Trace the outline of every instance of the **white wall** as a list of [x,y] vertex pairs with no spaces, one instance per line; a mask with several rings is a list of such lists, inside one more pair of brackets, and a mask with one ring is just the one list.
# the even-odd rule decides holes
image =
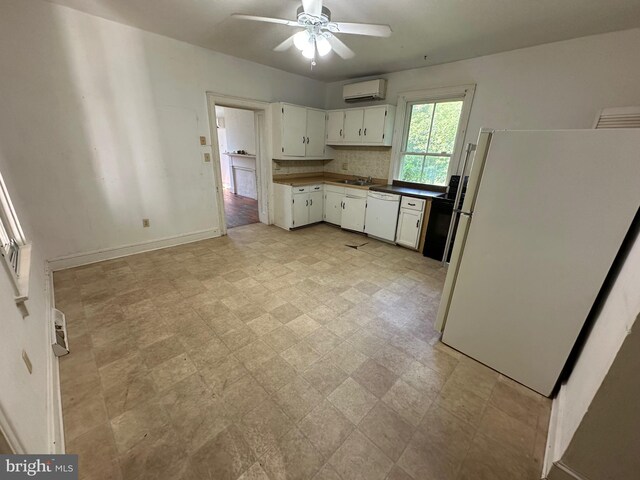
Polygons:
[[255,116],[254,111],[230,108],[224,108],[225,116],[225,122],[227,146],[229,152],[235,152],[239,150],[243,150],[250,154],[256,154],[256,145]]
[[[4,175],[16,191],[29,192],[28,207],[33,222],[47,232],[46,259],[218,229],[212,165],[203,163],[198,137],[204,134],[210,144],[205,91],[271,102],[279,100],[319,107],[324,103],[325,84],[88,15],[39,0],[5,0],[0,8],[0,105],[0,146],[8,164]],[[150,218],[151,228],[142,229],[141,218]]]
[[[609,371],[621,346],[629,334],[640,312],[640,237],[635,240],[615,281],[612,286],[596,319],[570,376],[562,387],[558,398],[554,404],[554,414],[558,415],[554,430],[549,433],[555,436],[552,443],[553,449],[550,460],[557,461],[563,457],[589,409],[592,402]],[[626,454],[635,455],[638,445],[629,445],[630,451],[619,451],[619,459],[624,458]],[[630,383],[634,383],[637,379],[630,379]],[[637,402],[635,398],[629,401]],[[615,405],[610,406],[615,409]]]
[[[624,106],[640,104],[640,63],[637,58],[640,47],[640,28],[625,31],[586,37],[477,58],[448,64],[381,75],[388,79],[387,102],[396,104],[399,92],[473,83],[477,84],[465,142],[475,142],[481,127],[504,129],[560,129],[591,128],[596,115],[601,108],[611,106]],[[344,83],[353,83],[353,79],[348,81],[329,84],[327,90],[327,108],[343,108],[349,106],[342,101],[342,87]]]

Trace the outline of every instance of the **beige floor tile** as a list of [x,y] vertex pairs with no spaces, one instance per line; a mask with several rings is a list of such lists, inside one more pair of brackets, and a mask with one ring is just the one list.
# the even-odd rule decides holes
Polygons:
[[82,435],[67,443],[66,453],[78,455],[79,469],[86,477],[101,475],[110,471],[113,463],[117,458],[117,453],[111,428],[108,422],[95,427]]
[[153,399],[157,395],[157,390],[153,379],[146,373],[142,373],[132,377],[127,378],[126,382],[118,383],[103,391],[104,399],[109,418],[114,418],[128,410]]
[[235,425],[231,425],[207,442],[191,456],[191,465],[198,478],[204,480],[236,480],[256,462],[255,456],[246,442],[239,429]]
[[324,327],[320,327],[305,338],[305,342],[309,344],[315,351],[321,355],[326,355],[342,343],[342,339]]
[[261,464],[272,480],[303,480],[310,479],[316,474],[323,464],[322,456],[317,450],[301,432],[297,428],[293,428],[289,433],[279,440],[277,445],[263,456],[261,460]]
[[300,341],[298,337],[291,329],[286,326],[280,326],[262,337],[262,340],[277,352],[280,353],[292,346]]
[[433,399],[437,396],[447,381],[447,377],[440,373],[427,367],[416,361],[414,361],[403,375],[401,378],[407,383],[417,390]]
[[383,402],[379,402],[363,419],[360,423],[358,428],[384,453],[392,460],[397,461],[404,450],[407,444],[413,435],[414,427],[408,423],[399,415]]
[[354,349],[348,342],[344,342],[326,355],[326,358],[339,367],[347,373],[351,373],[358,369],[361,365],[367,361],[368,357]]
[[488,406],[483,416],[477,431],[500,443],[513,446],[518,449],[524,451],[532,452],[536,434],[536,428],[508,415],[492,406]]
[[274,399],[287,415],[295,421],[298,421],[308,414],[311,410],[323,400],[322,395],[318,392],[307,382],[302,377],[298,377],[290,383],[278,391]]
[[369,333],[363,329],[356,332],[349,337],[349,342],[359,351],[369,357],[373,357],[381,351],[385,346],[385,342],[378,337]]
[[382,398],[395,382],[398,378],[395,374],[375,361],[371,359],[365,362],[355,371],[350,375],[354,379],[377,397]]
[[140,353],[146,366],[150,369],[180,354],[185,353],[185,347],[182,343],[177,335],[172,336],[150,345],[146,348],[142,349]]
[[394,467],[389,474],[386,479],[387,480],[413,480],[413,478],[407,473],[399,467],[398,466],[394,466]]
[[243,377],[225,390],[222,397],[226,409],[232,417],[237,418],[241,417],[256,407],[268,398],[268,394],[260,384],[249,375]]
[[496,384],[492,392],[489,402],[490,405],[497,408],[511,416],[531,426],[536,427],[538,422],[538,418],[543,411],[544,407],[543,402],[541,397],[532,391],[510,380],[501,378]]
[[414,388],[399,378],[396,382],[383,397],[382,400],[402,417],[406,421],[414,426],[418,426],[423,417],[431,405],[431,399]]
[[256,463],[249,468],[245,473],[238,478],[238,480],[270,480],[266,473],[257,461]]
[[296,370],[280,357],[279,356],[275,356],[268,360],[253,371],[252,375],[262,386],[266,391],[272,394],[276,392],[281,388],[295,379],[297,375]]
[[325,327],[335,334],[343,339],[347,339],[357,331],[360,327],[356,322],[348,318],[342,317],[338,317],[331,320],[326,323]]
[[277,355],[274,350],[261,340],[258,340],[241,348],[235,352],[235,355],[244,365],[250,371],[255,370],[268,360]]
[[286,350],[280,353],[280,356],[284,359],[299,372],[302,372],[319,359],[320,357],[309,345],[303,342],[299,342]]
[[158,402],[153,401],[138,406],[125,412],[111,420],[111,427],[113,431],[115,442],[118,452],[123,453],[145,439],[165,429],[169,423],[169,418],[166,412]]
[[272,315],[268,313],[265,313],[247,322],[247,326],[252,330],[259,336],[265,335],[282,326],[282,323],[278,320]]
[[354,480],[379,480],[384,479],[393,466],[393,462],[358,430],[355,430],[330,459],[330,463],[343,478]]
[[239,360],[234,355],[230,355],[214,365],[202,367],[197,371],[202,379],[211,389],[216,394],[221,395],[236,382],[250,373]]
[[238,425],[247,443],[258,458],[277,445],[277,441],[289,431],[295,425],[276,404],[272,400],[267,400],[253,410],[246,414]]
[[347,374],[327,359],[321,359],[313,364],[306,370],[301,375],[320,392],[323,396],[327,396],[337,388],[348,376]]
[[331,465],[325,464],[322,468],[313,478],[313,480],[344,480],[340,476]]
[[435,403],[450,413],[475,426],[478,426],[487,405],[488,399],[477,395],[469,388],[462,388],[458,382],[447,382],[435,399]]
[[185,354],[180,354],[164,362],[150,370],[150,374],[157,391],[163,391],[196,372],[196,368],[190,358]]
[[300,337],[305,337],[309,335],[320,328],[321,325],[312,318],[305,314],[304,314],[297,317],[286,324],[294,333]]
[[327,461],[333,453],[346,439],[354,428],[353,423],[349,420],[329,402],[325,400],[307,415],[299,424],[299,428],[323,456]]
[[375,361],[397,375],[401,375],[407,371],[411,365],[413,360],[407,355],[400,350],[390,345],[385,344],[376,352],[371,356]]
[[286,304],[281,305],[270,311],[271,314],[279,321],[284,324],[300,316],[303,312],[289,303],[284,303]]
[[377,399],[375,395],[370,392],[353,379],[349,377],[329,395],[328,399],[335,406],[350,420],[357,425],[363,417],[375,406]]
[[238,320],[237,320],[241,325],[237,328],[235,327],[228,330],[220,337],[227,347],[232,351],[236,351],[255,341],[259,338],[255,332]]
[[323,304],[321,304],[309,312],[307,314],[319,323],[323,325],[336,318],[336,312],[327,306]]

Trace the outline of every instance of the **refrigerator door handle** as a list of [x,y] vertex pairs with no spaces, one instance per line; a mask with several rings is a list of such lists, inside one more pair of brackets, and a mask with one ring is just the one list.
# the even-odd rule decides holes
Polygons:
[[[454,208],[452,214],[451,221],[449,227],[442,260],[442,264],[446,266],[449,252],[452,246],[452,239],[456,225],[456,221],[458,214],[464,214],[461,210]],[[473,151],[475,151],[477,145],[470,142],[467,146],[465,158],[462,165],[460,183],[457,190],[455,199],[454,206],[460,205],[460,200],[464,184],[464,177],[467,164]]]

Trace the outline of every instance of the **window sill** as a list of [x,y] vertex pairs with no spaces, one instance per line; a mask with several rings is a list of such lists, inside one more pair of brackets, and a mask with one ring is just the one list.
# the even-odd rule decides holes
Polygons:
[[13,282],[15,294],[15,303],[21,306],[28,300],[29,294],[29,279],[31,267],[31,243],[20,246],[19,254],[18,273],[14,272],[6,257],[2,256],[2,262]]

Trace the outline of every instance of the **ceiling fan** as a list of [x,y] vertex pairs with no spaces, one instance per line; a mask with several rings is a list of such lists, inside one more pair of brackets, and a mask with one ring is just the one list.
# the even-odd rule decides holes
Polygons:
[[302,0],[302,4],[297,10],[297,20],[290,20],[241,14],[232,14],[233,17],[241,19],[279,24],[303,29],[289,37],[273,49],[276,51],[285,51],[294,46],[301,51],[302,55],[311,60],[312,67],[316,65],[317,56],[326,56],[331,50],[344,59],[354,58],[355,53],[339,39],[335,35],[340,33],[380,37],[389,37],[392,31],[389,25],[336,22],[331,22],[331,11],[322,5],[322,0]]

